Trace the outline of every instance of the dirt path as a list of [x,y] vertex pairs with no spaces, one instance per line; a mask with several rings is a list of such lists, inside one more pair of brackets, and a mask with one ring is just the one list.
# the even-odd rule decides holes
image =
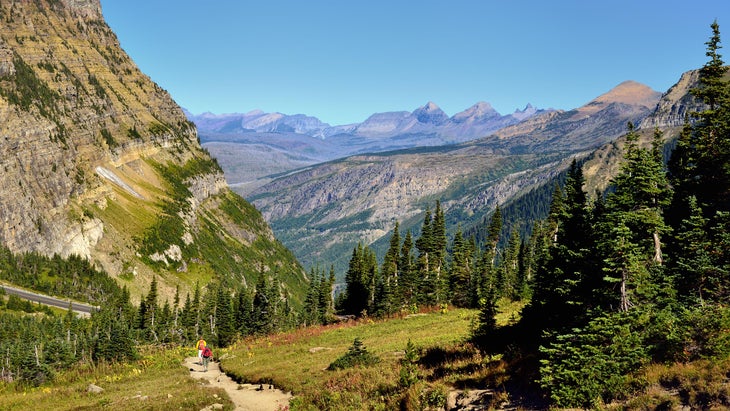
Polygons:
[[223,388],[236,406],[235,410],[240,411],[273,411],[286,409],[292,394],[285,393],[278,389],[272,388],[268,385],[238,384],[220,370],[218,362],[211,362],[208,367],[208,371],[204,373],[202,365],[198,364],[198,357],[187,357],[185,360],[185,366],[191,370],[190,374],[193,378],[208,380],[211,386]]

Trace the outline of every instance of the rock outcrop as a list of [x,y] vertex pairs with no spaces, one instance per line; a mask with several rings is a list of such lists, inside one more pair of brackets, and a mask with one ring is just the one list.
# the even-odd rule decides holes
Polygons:
[[[256,211],[230,191],[217,164],[199,144],[197,130],[167,92],[142,73],[121,48],[115,35],[103,20],[99,0],[13,0],[0,2],[0,194],[0,242],[14,252],[37,252],[47,255],[80,255],[90,259],[113,275],[132,277],[131,291],[144,291],[153,273],[164,277],[159,285],[172,287],[181,279],[164,274],[195,263],[200,271],[213,271],[214,275],[243,277],[247,272],[258,272],[271,261],[270,256],[289,253],[274,242],[272,232]],[[268,257],[242,264],[237,273],[220,272],[206,259],[220,259],[218,255],[205,255],[204,248],[217,241],[228,246],[211,247],[226,258],[244,260],[236,254],[248,254],[252,238],[265,238],[273,249],[254,251]],[[161,232],[171,218],[184,228],[179,236]],[[304,279],[298,263],[294,259],[282,264],[295,278]],[[155,266],[166,253],[183,263],[173,267]],[[237,212],[229,207],[247,208]]]

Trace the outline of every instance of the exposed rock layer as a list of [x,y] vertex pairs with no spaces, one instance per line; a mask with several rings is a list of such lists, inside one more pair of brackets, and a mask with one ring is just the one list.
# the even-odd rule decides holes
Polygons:
[[[161,254],[180,261],[184,269],[194,261],[204,273],[213,268],[204,259],[217,257],[201,255],[192,246],[201,230],[215,231],[226,244],[237,244],[237,251],[223,248],[216,251],[224,255],[236,254],[260,237],[272,244],[265,254],[287,253],[274,242],[271,230],[254,210],[242,212],[252,224],[246,225],[244,221],[231,222],[230,213],[219,209],[224,198],[233,198],[220,169],[200,146],[196,129],[168,93],[143,74],[121,48],[115,35],[103,20],[99,0],[13,0],[0,2],[0,185],[0,242],[15,252],[33,251],[48,255],[79,255],[89,258],[114,275],[130,274],[132,292],[145,291],[152,273],[163,274],[167,270],[148,266]],[[188,195],[179,217],[185,233],[168,244],[156,245],[160,251],[146,256],[140,245],[165,216],[165,204],[177,201],[180,195]],[[185,176],[184,189],[175,188],[174,176],[166,175],[165,168]],[[283,270],[302,280],[301,268],[293,260]],[[160,287],[171,286],[177,281],[175,276],[163,276]],[[214,164],[196,171],[185,171],[189,164]],[[249,261],[251,271],[265,269],[260,262]]]

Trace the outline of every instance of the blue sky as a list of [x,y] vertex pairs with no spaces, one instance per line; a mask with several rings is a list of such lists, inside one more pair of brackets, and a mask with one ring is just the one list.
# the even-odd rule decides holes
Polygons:
[[491,1],[317,0],[211,0],[101,0],[104,17],[117,35],[123,48],[147,75],[169,92],[180,105],[197,114],[208,111],[219,114],[254,110],[313,115],[333,125],[361,122],[374,112],[412,110],[432,100],[451,116],[482,100],[490,103],[503,115],[529,104],[542,108],[572,109],[580,106],[626,80],[636,80],[664,93],[683,73],[706,63],[705,44],[711,34],[710,24],[717,18],[725,47],[720,52],[730,63],[730,0],[616,0]]

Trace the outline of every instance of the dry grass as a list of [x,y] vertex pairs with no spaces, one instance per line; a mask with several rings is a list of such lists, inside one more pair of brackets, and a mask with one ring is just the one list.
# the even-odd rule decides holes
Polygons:
[[730,410],[730,359],[725,360],[702,360],[689,363],[659,364],[653,364],[647,367],[640,373],[638,378],[644,385],[644,389],[638,394],[624,404],[614,405],[608,409],[635,410],[672,410],[684,407],[695,410]]
[[[0,385],[0,410],[28,410],[32,409],[63,410],[94,410],[98,409],[121,410],[174,410],[201,409],[216,403],[223,404],[228,411],[234,408],[223,390],[206,387],[190,377],[189,370],[181,365],[185,357],[193,355],[193,350],[173,349],[149,351],[140,361],[128,364],[85,366],[58,375],[53,383],[43,385],[37,388],[22,387],[14,384]],[[86,391],[90,384],[95,384],[105,390],[97,394]]]
[[[320,409],[357,410],[383,406],[387,409],[396,405],[392,402],[402,400],[403,392],[398,383],[400,368],[400,362],[409,339],[425,353],[425,348],[460,346],[468,336],[476,311],[456,309],[445,312],[431,312],[381,321],[364,320],[327,326],[301,329],[295,332],[242,341],[233,346],[222,360],[222,367],[241,381],[252,382],[272,382],[282,389],[293,392],[297,398],[293,403],[293,409]],[[365,368],[361,367],[335,371],[326,370],[330,363],[345,353],[356,338],[360,338],[369,352],[380,357],[381,361],[377,366]],[[420,392],[428,392],[434,387],[428,379],[432,372],[423,368],[421,378],[425,384],[420,385]]]

